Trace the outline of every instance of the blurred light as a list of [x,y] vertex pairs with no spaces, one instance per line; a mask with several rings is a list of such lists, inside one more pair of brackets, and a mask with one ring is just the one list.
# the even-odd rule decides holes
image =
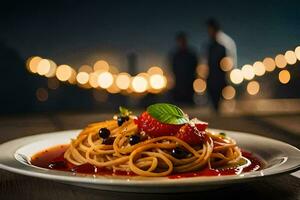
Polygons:
[[289,71],[285,70],[281,70],[283,71],[280,71],[279,76],[280,77],[278,77],[280,82],[283,84],[287,84],[290,80],[291,77]]
[[36,92],[36,96],[39,101],[43,101],[42,102],[47,100],[48,98],[48,91],[44,88],[38,88]]
[[138,76],[140,75],[136,76],[133,79],[131,84],[134,91],[138,93],[141,93],[146,91],[148,87],[148,83],[145,77],[143,76]]
[[243,80],[243,75],[242,71],[238,69],[235,69],[231,71],[230,74],[230,79],[232,83],[236,84],[240,84]]
[[160,67],[156,66],[152,66],[154,67],[150,67],[147,72],[149,75],[158,74],[163,75],[163,71]]
[[295,48],[295,54],[298,60],[300,61],[300,46],[299,46]]
[[196,69],[196,70],[198,77],[202,78],[203,79],[207,79],[209,72],[209,68],[207,64],[199,64]]
[[193,85],[194,91],[197,93],[201,93],[205,92],[207,85],[205,81],[203,79],[199,78],[195,80],[194,79]]
[[89,77],[89,85],[94,88],[97,88],[99,86],[97,81],[98,75],[98,73],[94,72],[90,74]]
[[44,75],[49,78],[50,78],[55,76],[56,72],[57,65],[56,64],[54,61],[48,59],[48,60],[50,63],[50,68],[47,74]]
[[37,73],[40,75],[46,75],[50,70],[50,65],[51,65],[49,61],[46,59],[42,59],[38,64],[37,69]]
[[275,58],[275,63],[278,68],[282,68],[286,67],[287,63],[286,59],[285,59],[284,55],[280,54],[278,54]]
[[93,96],[96,101],[101,102],[106,102],[106,101],[108,97],[107,93],[103,92],[105,91],[99,91],[101,90],[94,89],[93,92]]
[[233,99],[235,97],[236,93],[235,88],[232,86],[229,85],[225,87],[222,89],[222,95],[224,99],[229,100]]
[[264,75],[266,70],[264,64],[262,62],[258,61],[253,64],[253,68],[255,75],[260,76]]
[[166,88],[168,89],[172,89],[175,85],[175,81],[173,77],[169,74],[167,74],[165,75],[166,79],[166,84],[167,82]]
[[58,66],[58,67],[56,71],[56,77],[59,79],[57,80],[63,81],[67,81],[72,75],[72,68],[70,66],[66,65],[62,65]]
[[88,83],[89,79],[89,74],[86,72],[82,72],[84,71],[80,72],[79,72],[76,77],[77,82],[83,85],[84,84]]
[[152,75],[151,75],[149,79],[150,87],[154,88],[152,89],[158,89],[156,90],[163,89],[166,85],[166,79],[163,75],[159,74],[154,74]]
[[113,83],[113,77],[111,73],[109,72],[103,72],[99,74],[97,80],[97,82],[100,87],[105,89],[110,87]]
[[89,65],[83,65],[79,68],[78,72],[84,72],[88,73],[88,74],[93,72],[92,66],[91,68]]
[[254,78],[254,76],[255,76],[253,67],[250,65],[244,65],[241,70],[242,70],[243,77],[247,80],[250,80]]
[[120,88],[118,87],[117,86],[114,82],[108,89],[107,87],[107,91],[110,93],[115,94],[120,92]]
[[111,65],[109,68],[109,72],[111,72],[113,74],[118,74],[119,72],[118,68],[114,66]]
[[30,72],[35,73],[37,73],[37,68],[39,63],[42,59],[41,57],[36,56],[29,58],[27,61],[27,68]]
[[258,82],[256,81],[252,81],[248,83],[247,86],[247,91],[250,95],[254,95],[258,93],[260,89],[260,86]]
[[75,70],[72,68],[71,69],[71,75],[68,80],[69,83],[71,84],[75,84],[76,82],[76,78],[77,74]]
[[49,78],[47,82],[48,88],[51,89],[55,90],[56,89],[59,87],[59,81],[55,78]]
[[224,57],[220,62],[220,66],[222,70],[226,72],[231,70],[233,67],[233,62],[232,58],[228,57]]
[[272,58],[268,57],[263,60],[263,64],[265,67],[266,71],[271,72],[275,69],[276,65],[274,60]]
[[296,63],[297,62],[297,58],[295,52],[291,51],[286,51],[285,55],[284,55],[286,60],[289,65],[292,65]]
[[109,71],[109,65],[106,61],[102,60],[97,61],[94,65],[94,71]]
[[117,75],[116,79],[116,83],[117,87],[123,90],[125,90],[129,88],[131,79],[129,74],[127,73],[121,73]]

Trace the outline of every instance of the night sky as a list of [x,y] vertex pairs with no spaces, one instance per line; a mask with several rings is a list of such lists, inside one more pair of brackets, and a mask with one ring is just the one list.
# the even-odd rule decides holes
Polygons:
[[268,56],[273,56],[288,49],[293,49],[300,44],[300,1],[264,1],[254,0],[246,2],[236,1],[134,1],[73,1],[69,0],[55,1],[34,1],[30,0],[25,2],[9,1],[2,3],[0,10],[1,24],[0,41],[17,50],[24,59],[33,55],[40,55],[47,58],[51,58],[59,64],[69,64],[74,67],[78,67],[83,64],[92,64],[98,59],[104,59],[121,69],[126,70],[127,63],[126,54],[133,52],[137,53],[140,71],[154,65],[166,66],[166,56],[174,44],[174,36],[177,31],[185,31],[189,34],[191,45],[198,51],[203,43],[207,38],[205,20],[209,17],[216,17],[220,22],[225,32],[229,34],[237,42],[239,65],[250,63]]

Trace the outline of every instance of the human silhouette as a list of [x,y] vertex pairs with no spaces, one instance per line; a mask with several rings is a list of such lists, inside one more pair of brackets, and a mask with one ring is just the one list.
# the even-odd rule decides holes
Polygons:
[[212,21],[208,21],[207,24],[208,32],[210,39],[210,40],[207,47],[207,62],[209,69],[209,74],[207,80],[207,90],[213,105],[214,108],[218,113],[219,109],[219,103],[221,96],[222,89],[226,86],[226,79],[225,72],[221,70],[220,63],[221,59],[225,57],[226,55],[226,50],[224,46],[220,44],[217,40],[217,35],[219,30],[219,26],[214,21],[212,24]]
[[211,18],[207,20],[207,25],[209,34],[215,34],[215,38],[218,43],[225,47],[226,52],[226,56],[227,56],[232,59],[233,63],[233,67],[237,67],[237,50],[235,42],[231,37],[222,30],[220,24],[216,19],[212,18]]
[[195,71],[198,62],[197,57],[195,52],[188,44],[187,35],[183,32],[179,32],[176,37],[176,46],[175,50],[171,53],[170,64],[175,77],[175,86],[172,92],[173,96],[173,100],[177,103],[184,104],[193,104],[193,97],[194,93],[193,88],[193,83],[195,76]]

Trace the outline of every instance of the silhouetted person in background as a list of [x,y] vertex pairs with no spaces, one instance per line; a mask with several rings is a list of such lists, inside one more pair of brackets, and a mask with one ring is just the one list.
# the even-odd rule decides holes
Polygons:
[[208,20],[207,23],[208,32],[210,39],[210,41],[207,48],[207,62],[209,69],[209,74],[207,80],[207,89],[210,97],[214,108],[217,112],[219,109],[219,103],[221,96],[222,89],[226,86],[226,81],[225,72],[221,70],[220,63],[221,59],[226,56],[226,50],[224,46],[220,44],[217,40],[217,35],[219,30],[219,26],[217,22],[213,20]]
[[207,25],[211,24],[211,26],[213,26],[216,32],[216,36],[215,37],[217,42],[223,46],[225,47],[226,52],[226,56],[231,58],[233,62],[233,67],[237,67],[237,50],[235,42],[231,37],[222,30],[219,23],[215,19],[211,18],[207,20]]
[[172,92],[174,101],[178,103],[185,104],[193,104],[193,97],[194,93],[193,88],[193,83],[195,76],[195,70],[198,63],[196,53],[189,47],[186,34],[183,32],[179,32],[176,37],[176,47],[175,51],[171,55],[170,63],[172,69],[175,76],[175,86]]

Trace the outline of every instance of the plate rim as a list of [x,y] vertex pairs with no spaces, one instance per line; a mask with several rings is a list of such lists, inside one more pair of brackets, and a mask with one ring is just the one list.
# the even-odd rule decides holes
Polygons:
[[[238,131],[215,129],[208,129],[214,131],[225,131],[231,134],[241,134],[252,137],[256,137],[283,145],[288,147],[297,153],[296,157],[291,157],[291,159],[298,159],[297,163],[295,166],[270,173],[270,170],[260,170],[260,171],[244,173],[240,175],[232,175],[212,177],[194,177],[175,179],[170,179],[166,177],[152,178],[154,177],[147,178],[143,177],[141,180],[134,178],[113,178],[110,176],[98,176],[94,179],[91,175],[87,176],[70,176],[72,172],[63,172],[55,170],[43,169],[39,169],[26,165],[15,159],[14,154],[17,150],[28,144],[35,142],[35,141],[28,142],[14,147],[13,153],[8,156],[16,166],[10,166],[0,163],[0,169],[3,169],[15,173],[40,178],[51,180],[73,183],[90,184],[118,186],[128,186],[126,187],[135,186],[149,187],[158,186],[174,186],[197,185],[212,185],[218,183],[224,184],[251,180],[257,178],[273,176],[294,171],[300,168],[300,150],[297,148],[287,143],[271,138],[249,133]],[[27,136],[14,139],[0,144],[0,149],[10,144],[16,144],[22,140],[33,140],[40,141],[38,139],[54,134],[79,133],[80,129],[71,130],[57,131]],[[0,155],[0,162],[2,158]],[[28,171],[25,169],[32,169]],[[20,167],[15,167],[19,165]]]

